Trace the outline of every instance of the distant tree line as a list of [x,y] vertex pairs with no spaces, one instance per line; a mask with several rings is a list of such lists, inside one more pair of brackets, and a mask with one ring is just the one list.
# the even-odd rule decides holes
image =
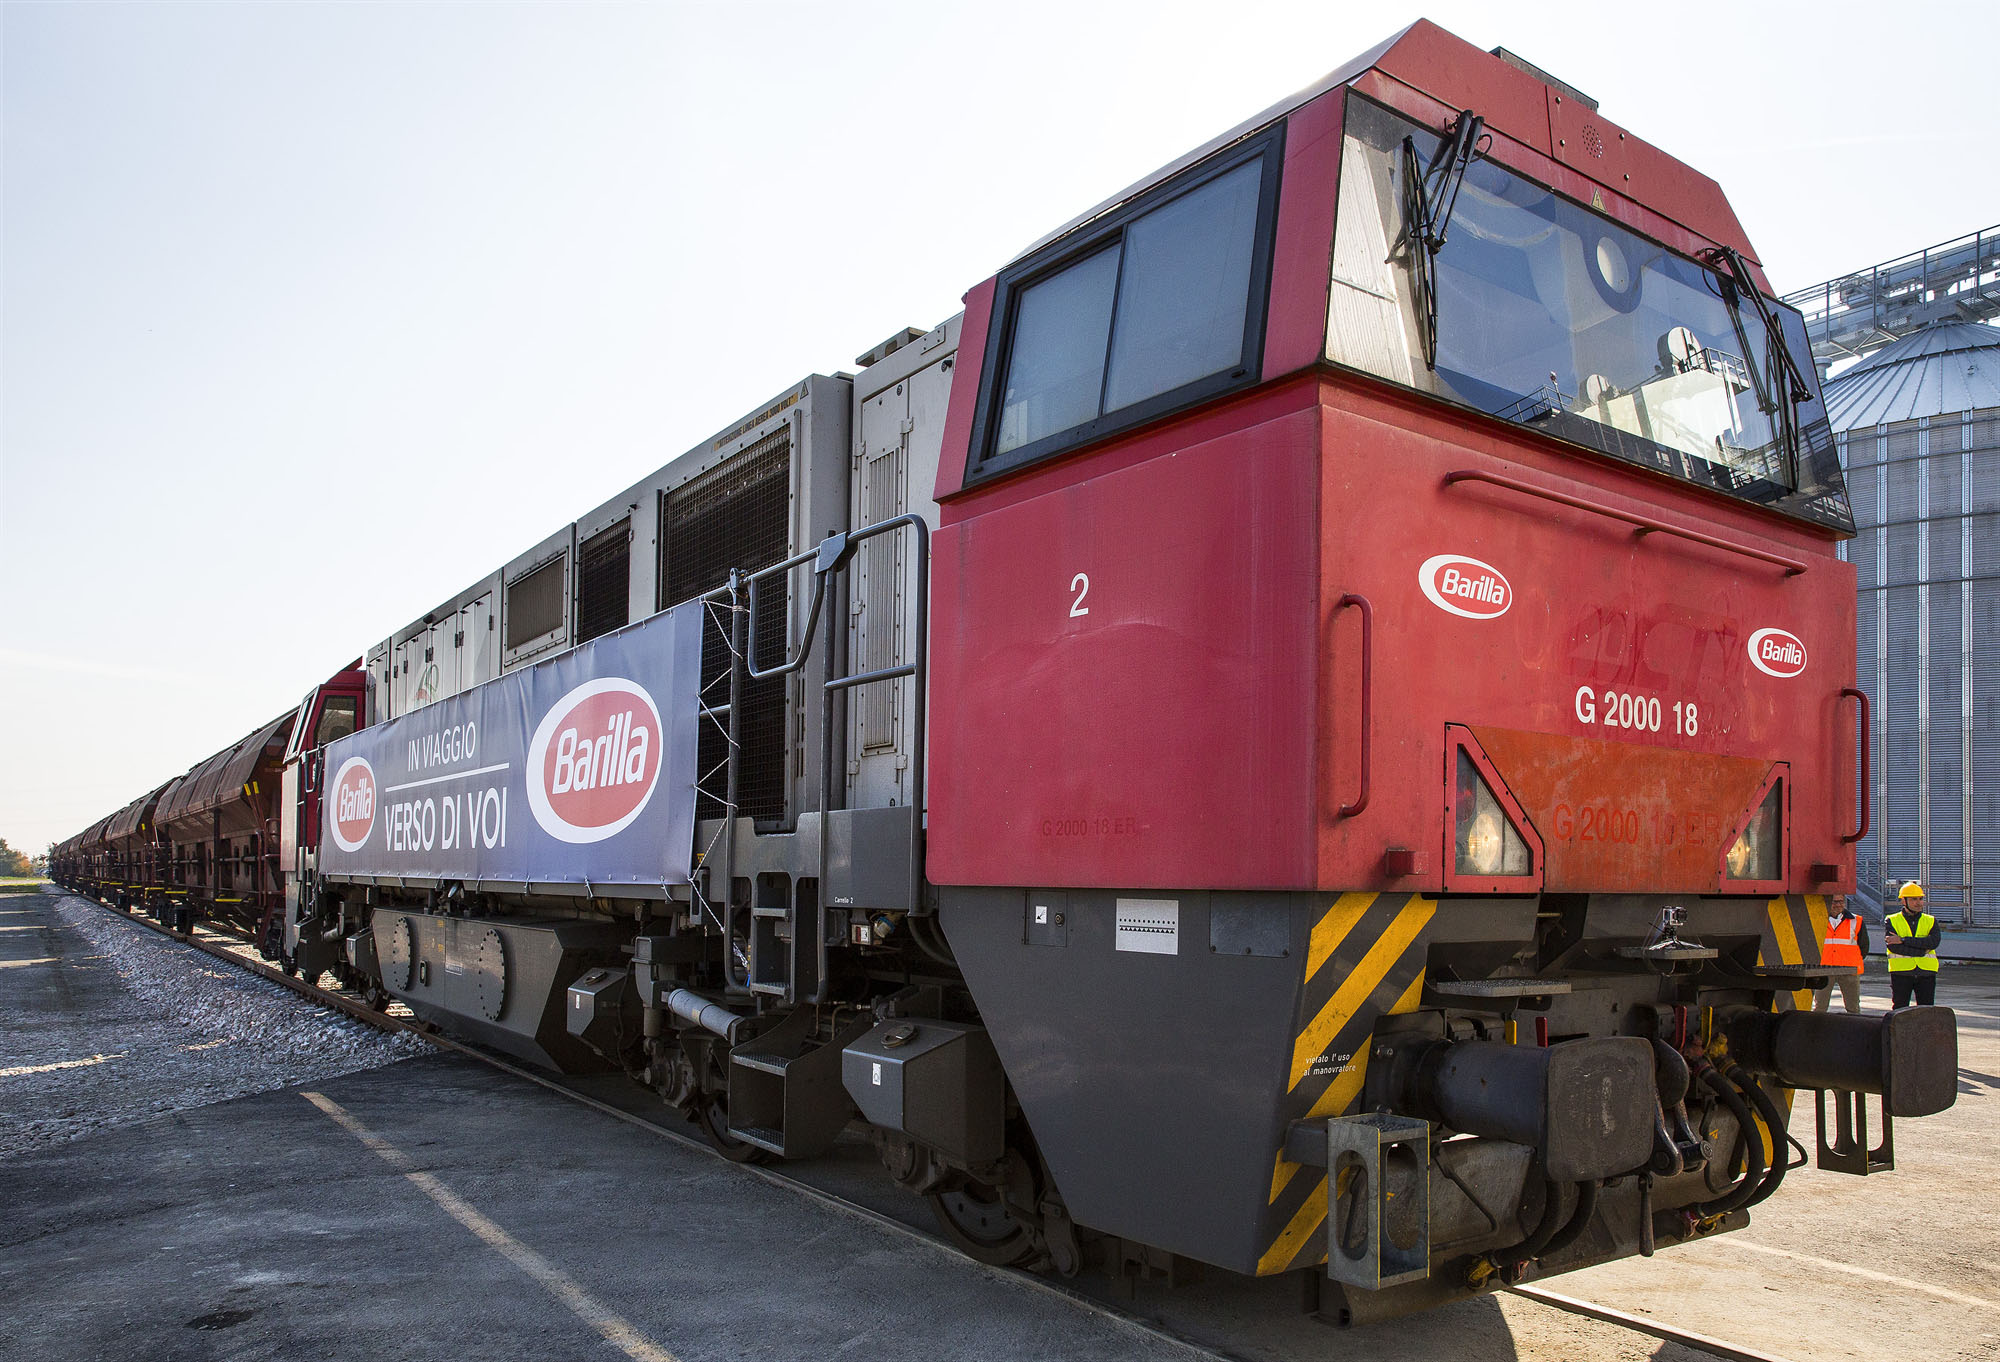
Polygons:
[[27,876],[36,873],[28,855],[12,848],[4,839],[0,837],[0,876]]

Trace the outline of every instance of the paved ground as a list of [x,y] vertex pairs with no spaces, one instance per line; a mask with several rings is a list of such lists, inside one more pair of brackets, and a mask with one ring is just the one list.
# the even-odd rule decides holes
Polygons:
[[392,1036],[314,1005],[286,989],[193,953],[137,923],[71,898],[51,909],[46,897],[10,894],[0,899],[0,966],[12,1004],[0,1010],[0,1156],[58,1144],[100,1129],[148,1120],[167,1112],[291,1085],[428,1052],[431,1047],[412,1036]]
[[[440,1055],[199,1107],[0,1161],[0,1358],[72,1358],[641,1359],[909,1357],[1176,1358],[1187,1351],[1090,1308],[851,1215],[456,1056]],[[1645,1360],[1688,1362],[1698,1354],[1512,1297],[1480,1299],[1380,1330],[1337,1333],[1299,1317],[1294,1284],[1221,1278],[1173,1295],[1143,1287],[1135,1306],[1183,1334],[1252,1358]],[[1873,1278],[1846,1279],[1755,1249],[1725,1252],[1724,1242],[1554,1281],[1553,1287],[1762,1346],[1799,1362],[1851,1354],[1768,1335],[1768,1321],[1802,1321],[1840,1298],[1872,1302],[1883,1332],[1835,1340],[1879,1353],[1904,1352],[1921,1332],[1925,1357],[1992,1357],[1978,1337],[2000,1314],[1939,1315],[1937,1302]],[[103,1049],[96,1026],[148,1024],[102,968],[41,949],[0,970],[0,1019],[25,1011],[33,998],[71,1000],[42,1014],[37,1054]],[[1745,1242],[1835,1258],[1852,1213],[1840,1198],[1895,1201],[1897,1178],[1853,1182],[1800,1170],[1794,1199],[1761,1215]],[[1972,1093],[1948,1119],[1966,1122],[1949,1137],[1899,1130],[1899,1157],[1929,1180],[1945,1175],[1928,1148],[1969,1146],[1993,1125],[1993,1104]],[[849,1151],[815,1176],[919,1224],[925,1216]],[[1980,1229],[1907,1216],[1908,1250],[1957,1238],[1969,1257],[1995,1257]],[[1968,1300],[1996,1294],[1971,1274],[1893,1253],[1894,1263],[1853,1255],[1890,1275],[1935,1273]],[[1980,1152],[1989,1181],[1946,1207],[1958,1219],[1990,1218],[1991,1155]],[[1704,1304],[1725,1283],[1737,1301],[1769,1284],[1768,1303],[1745,1323],[1743,1305]],[[1993,1044],[1998,987],[1984,1004]],[[2000,1074],[1967,1047],[1968,1069]]]

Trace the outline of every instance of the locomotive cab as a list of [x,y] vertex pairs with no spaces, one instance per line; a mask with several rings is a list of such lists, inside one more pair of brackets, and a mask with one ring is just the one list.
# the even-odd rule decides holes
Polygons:
[[1060,230],[968,296],[961,367],[938,497],[931,873],[947,935],[1071,1220],[1135,1244],[1250,1274],[1308,1270],[1335,1319],[1381,1318],[1486,1287],[1732,1228],[1783,1178],[1793,1069],[1774,1063],[1766,1029],[1778,1017],[1801,1050],[1853,1060],[1808,1085],[1838,1093],[1821,1164],[1870,1172],[1857,1093],[1880,1095],[1881,1123],[1950,1104],[1950,1015],[1865,1022],[1852,1037],[1796,1010],[1818,980],[1827,895],[1850,890],[1866,791],[1857,796],[1853,573],[1835,551],[1853,525],[1799,317],[1777,302],[1717,187],[1609,122],[1578,91],[1423,24]]
[[375,971],[365,938],[358,945],[364,956],[357,962],[335,910],[330,921],[318,894],[317,855],[321,834],[325,747],[369,723],[370,678],[357,659],[306,694],[288,723],[278,803],[279,859],[283,877],[282,905],[264,920],[260,941],[268,958],[276,958],[287,971],[302,971],[309,980],[330,969],[343,975],[343,981],[369,990]]

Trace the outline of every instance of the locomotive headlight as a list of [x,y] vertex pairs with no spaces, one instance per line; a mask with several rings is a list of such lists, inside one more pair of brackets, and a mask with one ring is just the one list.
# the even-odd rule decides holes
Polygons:
[[1458,754],[1455,808],[1456,870],[1457,874],[1500,877],[1527,876],[1531,871],[1528,847],[1462,747]]
[[1779,783],[1774,785],[1727,852],[1724,861],[1726,877],[1733,880],[1770,881],[1782,878],[1780,798],[1783,786]]
[[1504,853],[1504,824],[1492,810],[1482,810],[1476,814],[1464,829],[1459,858],[1461,869],[1484,875],[1499,875]]

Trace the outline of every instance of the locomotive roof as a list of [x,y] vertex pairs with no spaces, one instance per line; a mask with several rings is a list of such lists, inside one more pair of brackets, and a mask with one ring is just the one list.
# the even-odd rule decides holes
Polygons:
[[[1697,233],[1714,243],[1732,246],[1753,262],[1759,260],[1716,182],[1617,129],[1571,87],[1536,74],[1521,59],[1484,52],[1429,21],[1420,19],[1307,87],[1137,181],[1028,246],[1008,264],[1027,257],[1194,164],[1293,113],[1323,95],[1374,70],[1454,108],[1473,108],[1490,128]],[[1576,160],[1553,131],[1548,96],[1580,101],[1591,121],[1616,131],[1633,171],[1614,184],[1609,161]]]

